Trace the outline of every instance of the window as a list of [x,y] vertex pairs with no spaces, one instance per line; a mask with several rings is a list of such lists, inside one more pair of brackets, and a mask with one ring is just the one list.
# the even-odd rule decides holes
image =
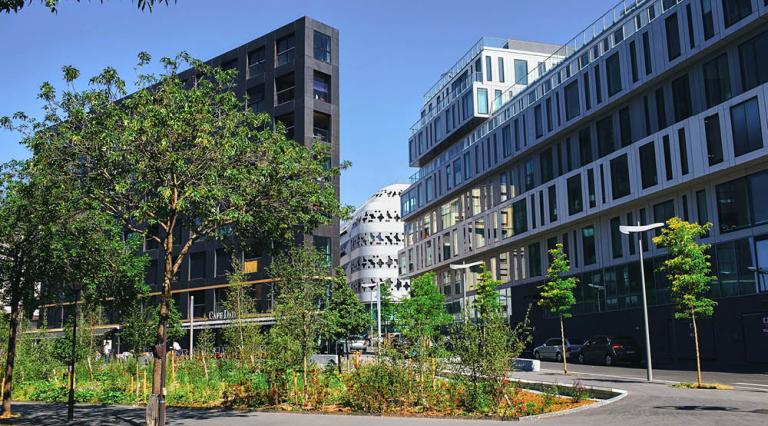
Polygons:
[[665,170],[666,180],[670,180],[674,177],[673,175],[672,156],[671,152],[670,139],[669,135],[664,135],[662,141],[662,147],[664,152],[664,156]]
[[610,220],[611,238],[612,257],[615,259],[623,256],[622,235],[620,231],[620,217],[615,217]]
[[264,102],[265,98],[265,88],[263,83],[258,85],[247,89],[246,93],[247,97],[247,104],[249,108],[255,112],[261,112],[265,111],[265,106]]
[[703,25],[704,39],[707,40],[714,36],[714,22],[712,8],[711,4],[711,0],[701,0],[701,12]]
[[514,235],[518,235],[527,231],[528,227],[527,220],[527,206],[526,199],[524,198],[512,204],[513,214],[513,231]]
[[188,293],[192,306],[192,316],[195,318],[201,318],[205,317],[206,301],[206,291],[202,290],[203,291],[196,291]]
[[206,274],[206,254],[205,250],[200,252],[195,252],[190,254],[189,278],[190,280],[199,279],[205,278]]
[[519,84],[528,85],[528,65],[527,61],[518,59],[514,59],[515,77],[515,82]]
[[727,28],[741,20],[752,13],[751,0],[723,0],[722,3],[723,7],[724,21],[725,27]]
[[231,267],[232,259],[230,253],[224,248],[219,248],[215,250],[216,260],[216,276],[224,276],[231,272]]
[[553,129],[553,125],[554,121],[552,111],[552,98],[550,97],[545,100],[545,108],[547,124],[547,129],[550,133]]
[[523,192],[527,191],[535,187],[535,168],[534,159],[529,159],[531,160],[526,161],[524,168],[525,177],[524,182],[524,187]]
[[583,73],[584,94],[585,102],[585,110],[589,110],[591,108],[590,83],[589,77],[589,73],[585,73],[584,75]]
[[331,116],[327,114],[316,111],[313,111],[313,138],[320,141],[324,142],[328,142],[331,140],[330,138]]
[[478,113],[481,114],[488,114],[488,94],[487,89],[483,88],[478,88],[477,91]]
[[580,163],[580,167],[582,167],[590,162],[594,161],[592,149],[590,130],[590,127],[584,127],[579,133],[579,143]]
[[314,59],[327,63],[331,64],[331,37],[325,34],[315,30],[314,33]]
[[284,126],[287,138],[292,139],[294,138],[294,116],[292,112],[275,118],[276,124],[279,123]]
[[294,35],[292,34],[277,40],[276,45],[277,61],[277,66],[288,64],[294,62],[294,54],[295,46]]
[[294,92],[295,82],[293,73],[290,73],[276,78],[275,82],[277,105],[282,104],[294,100]]
[[582,228],[582,250],[584,261],[584,265],[591,265],[596,263],[596,251],[594,230],[594,226],[590,226]]
[[425,183],[426,201],[429,202],[433,200],[434,196],[434,180],[433,176],[430,176],[426,178]]
[[593,209],[596,205],[596,195],[595,186],[594,169],[588,169],[587,172],[588,197],[589,207]]
[[331,95],[330,91],[331,77],[328,75],[314,70],[313,85],[313,92],[315,100],[319,100],[325,102],[331,102]]
[[657,129],[660,130],[667,127],[666,111],[664,93],[663,88],[658,88],[655,92],[656,107],[657,119]]
[[692,113],[691,95],[690,90],[688,74],[672,81],[672,97],[675,121],[678,122],[689,117]]
[[597,129],[598,147],[598,156],[601,158],[613,152],[615,148],[613,128],[613,117],[610,115],[598,121],[596,125]]
[[492,59],[490,56],[486,56],[485,59],[486,77],[486,81],[489,81],[488,82],[492,81]]
[[768,32],[764,32],[739,46],[740,66],[744,92],[745,91],[768,81]]
[[462,166],[461,159],[456,159],[453,163],[453,181],[455,186],[458,186],[462,181]]
[[602,102],[601,78],[600,66],[597,63],[594,68],[595,87],[596,97],[596,103],[598,104]]
[[606,60],[607,85],[608,91],[608,96],[612,96],[619,92],[622,88],[621,75],[621,70],[619,58],[619,52],[615,53]]
[[558,220],[557,211],[557,202],[556,187],[557,186],[553,185],[548,188],[548,193],[549,215],[549,221],[554,222]]
[[264,68],[266,61],[266,51],[265,47],[262,47],[249,51],[247,55],[248,67],[248,79],[256,75],[264,72]]
[[639,148],[639,167],[641,174],[641,185],[643,189],[656,185],[658,182],[656,161],[655,146],[654,142],[649,142]]
[[154,289],[154,285],[157,284],[158,268],[158,260],[150,260],[145,268],[145,283],[149,285]]
[[580,114],[579,91],[578,80],[574,80],[573,82],[567,85],[564,89],[565,102],[566,116],[566,120],[570,120],[576,117]]
[[494,90],[493,108],[495,112],[496,111],[500,109],[503,103],[502,92],[501,90]]
[[697,216],[697,223],[701,225],[706,224],[709,220],[707,201],[706,190],[700,190],[696,192]]
[[705,87],[705,91],[707,108],[710,108],[725,101],[731,97],[730,79],[729,75],[728,58],[727,54],[724,53],[715,59],[703,64],[703,71]]
[[681,175],[686,176],[689,172],[689,168],[687,152],[687,146],[685,128],[679,128],[678,131],[678,144],[680,159],[680,165]]
[[543,136],[542,110],[540,103],[534,107],[534,115],[535,133],[536,138]]
[[630,117],[629,108],[624,106],[619,112],[620,138],[621,147],[629,146],[632,142],[632,133]]
[[541,152],[539,156],[539,160],[541,173],[542,182],[546,182],[550,181],[553,177],[554,172],[553,163],[553,146]]
[[529,277],[541,276],[542,271],[541,246],[538,242],[528,246],[528,261]]
[[695,46],[695,40],[693,23],[692,10],[690,3],[686,5],[686,13],[688,33],[689,41],[689,45],[692,50]]
[[742,178],[721,184],[716,186],[716,194],[719,228],[723,233],[732,231],[746,227],[750,225],[749,209],[749,187],[747,178]]
[[630,63],[631,67],[631,74],[632,82],[636,82],[639,80],[638,69],[637,54],[636,43],[633,39],[629,44]]
[[651,55],[650,48],[649,31],[646,31],[642,36],[643,43],[644,65],[646,75],[649,75],[652,71]]
[[630,186],[627,153],[610,160],[611,178],[611,183],[613,198],[615,200],[630,194]]
[[667,47],[668,58],[670,62],[681,55],[681,47],[677,14],[675,13],[665,19],[665,23]]
[[324,255],[326,265],[330,266],[332,263],[332,257],[331,238],[322,236],[313,236],[313,245],[317,251]]
[[512,153],[511,131],[509,125],[505,125],[502,129],[502,147],[503,155],[505,158],[511,155]]
[[583,203],[582,192],[581,175],[579,174],[573,176],[567,180],[568,209],[569,215],[573,215],[579,213],[583,210]]
[[719,114],[715,114],[704,118],[704,123],[706,138],[708,161],[709,167],[720,163],[723,161],[723,154],[721,138]]
[[654,218],[654,222],[661,223],[666,223],[667,220],[675,216],[674,200],[668,200],[668,201],[657,204],[653,206]]
[[465,153],[463,157],[464,167],[464,179],[465,181],[470,179],[471,175],[471,171],[470,154],[468,151],[467,153]]
[[505,82],[505,78],[504,61],[503,57],[498,57],[498,66],[499,82],[503,83]]
[[763,146],[760,122],[761,120],[757,98],[755,97],[732,107],[730,111],[731,115],[731,122],[734,145],[734,153],[737,157],[761,148]]

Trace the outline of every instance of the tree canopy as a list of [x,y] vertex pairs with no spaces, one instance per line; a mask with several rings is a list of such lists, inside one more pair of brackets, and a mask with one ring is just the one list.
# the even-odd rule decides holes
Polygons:
[[[26,6],[32,4],[35,0],[0,0],[0,13],[6,12],[4,13],[18,12]],[[137,0],[136,2],[139,9],[143,11],[147,10],[151,12],[153,8],[156,4],[168,4],[170,0]],[[57,8],[61,0],[40,0],[41,3],[52,12],[56,13],[58,9]],[[74,0],[79,3],[81,0]],[[102,4],[105,0],[100,0]],[[178,0],[174,0],[175,3]]]

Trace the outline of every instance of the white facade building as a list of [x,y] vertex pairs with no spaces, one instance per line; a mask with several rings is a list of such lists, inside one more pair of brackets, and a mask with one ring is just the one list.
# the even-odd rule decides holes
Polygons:
[[393,300],[399,300],[408,295],[409,285],[407,280],[398,279],[398,263],[397,252],[404,247],[403,232],[403,224],[400,213],[400,195],[410,185],[404,184],[394,184],[385,187],[375,193],[355,211],[351,219],[342,224],[340,234],[341,258],[340,262],[346,273],[349,284],[357,294],[361,302],[367,305],[376,303],[376,285],[391,281],[391,292]]

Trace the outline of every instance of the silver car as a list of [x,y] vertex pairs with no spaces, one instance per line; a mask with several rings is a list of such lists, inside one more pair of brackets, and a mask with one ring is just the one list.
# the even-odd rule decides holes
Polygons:
[[[551,360],[562,361],[562,346],[560,338],[550,338],[541,345],[533,349],[534,358],[540,360],[547,359]],[[573,354],[577,353],[581,345],[573,343],[566,337],[566,353],[569,358],[573,356]]]

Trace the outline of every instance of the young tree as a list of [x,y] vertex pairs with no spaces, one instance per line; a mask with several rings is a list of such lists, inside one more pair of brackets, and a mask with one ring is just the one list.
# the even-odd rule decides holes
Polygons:
[[347,281],[345,274],[342,268],[337,268],[335,276],[331,284],[331,294],[323,315],[324,320],[323,333],[324,337],[335,343],[340,340],[344,340],[347,346],[351,335],[364,333],[367,328],[369,323],[369,317],[364,306],[359,300]]
[[237,355],[242,362],[249,360],[251,368],[256,368],[256,358],[263,358],[265,338],[259,325],[247,320],[257,312],[256,301],[250,293],[251,286],[247,284],[242,269],[242,262],[233,262],[233,271],[227,275],[229,284],[223,305],[225,310],[231,313],[233,317],[231,322],[223,331],[223,339],[228,348],[234,349]]
[[207,361],[213,354],[215,347],[215,337],[213,331],[210,329],[203,329],[199,334],[198,332],[195,354],[196,352],[203,365],[206,382],[209,379],[209,375]]
[[711,272],[710,256],[706,252],[710,245],[698,242],[699,238],[707,234],[713,224],[709,223],[703,225],[688,222],[674,216],[666,222],[666,227],[662,228],[661,234],[652,239],[657,246],[669,248],[670,257],[664,261],[659,270],[667,272],[667,276],[671,284],[671,292],[676,308],[675,317],[679,319],[684,318],[690,318],[693,327],[697,370],[697,384],[700,388],[702,384],[697,324],[696,318],[712,316],[717,303],[713,300],[706,297],[710,290],[710,283],[717,278]]
[[569,262],[563,248],[563,243],[557,243],[554,249],[549,250],[551,261],[547,271],[546,282],[539,287],[540,291],[540,298],[538,304],[551,313],[559,316],[561,336],[563,369],[564,374],[568,375],[567,364],[567,352],[564,328],[564,318],[571,317],[570,309],[576,302],[573,291],[578,281],[575,277],[565,278],[561,276],[570,270]]
[[381,300],[380,302],[382,322],[384,325],[388,325],[395,321],[396,305],[392,296],[392,283],[391,279],[387,279],[384,283],[380,285],[380,296]]
[[273,329],[277,336],[285,337],[295,341],[300,354],[300,365],[291,366],[302,370],[303,387],[306,391],[306,377],[310,358],[317,348],[317,344],[323,328],[324,318],[321,304],[326,295],[330,269],[324,254],[312,248],[294,247],[275,257],[270,267],[270,275],[276,280],[277,294],[274,307],[275,323]]
[[401,331],[406,344],[405,348],[413,358],[416,365],[419,382],[419,393],[422,400],[424,395],[425,375],[434,380],[434,368],[427,368],[436,361],[436,357],[440,355],[443,349],[442,334],[443,329],[453,322],[453,318],[445,311],[444,300],[444,295],[440,293],[435,282],[433,273],[427,273],[417,277],[411,282],[410,297],[399,304],[396,324]]
[[[215,239],[249,235],[256,242],[273,241],[277,243],[292,241],[296,233],[304,233],[347,213],[340,206],[332,181],[340,173],[337,167],[326,167],[329,152],[326,144],[314,144],[309,148],[287,139],[282,124],[274,126],[269,115],[254,113],[232,90],[235,71],[210,66],[183,53],[174,58],[162,58],[163,71],[160,75],[139,73],[135,84],[140,90],[126,97],[126,84],[114,69],[108,68],[90,80],[87,88],[80,90],[73,88],[80,72],[72,67],[64,67],[64,78],[70,88],[59,95],[50,83],[43,83],[39,97],[45,102],[43,122],[35,121],[20,113],[13,119],[0,119],[0,123],[24,133],[24,141],[41,164],[63,181],[75,181],[81,186],[83,195],[99,209],[121,220],[125,226],[157,244],[164,264],[160,292],[160,316],[156,331],[152,393],[160,398],[159,415],[164,418],[163,386],[171,286],[192,245],[201,238]],[[190,87],[177,71],[183,64],[192,66]],[[137,70],[152,61],[147,53],[140,53]],[[178,239],[183,230],[186,238]]]
[[459,368],[462,378],[467,376],[472,386],[469,402],[473,409],[481,410],[490,403],[484,396],[487,392],[483,385],[488,382],[497,390],[511,368],[511,360],[518,355],[523,348],[517,343],[528,330],[518,327],[512,332],[503,313],[498,290],[499,281],[493,279],[490,272],[483,268],[479,280],[473,305],[477,315],[477,322],[463,321],[455,325],[451,335],[454,351],[461,361]]

